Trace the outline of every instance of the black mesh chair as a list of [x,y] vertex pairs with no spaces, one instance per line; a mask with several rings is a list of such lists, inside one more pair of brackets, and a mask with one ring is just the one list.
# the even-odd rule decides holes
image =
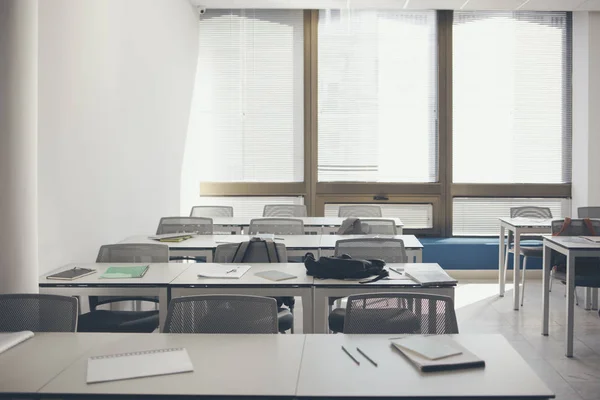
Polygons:
[[229,206],[195,206],[191,208],[190,217],[206,217],[210,218],[215,217],[234,217],[234,211],[233,207]]
[[[90,312],[79,316],[79,332],[125,332],[148,333],[153,332],[159,325],[158,310],[146,311],[120,311],[98,310],[99,305],[123,301],[147,301],[158,303],[158,297],[119,297],[89,296]],[[102,246],[99,251],[96,262],[101,263],[167,263],[169,259],[169,249],[167,245],[161,244],[116,244]]]
[[363,231],[368,234],[389,235],[397,235],[397,230],[395,221],[390,219],[367,219],[361,218],[360,220]]
[[[275,243],[278,260],[271,260],[265,247],[263,242],[250,242],[244,258],[241,262],[248,263],[268,263],[287,262],[287,253],[285,245],[281,243]],[[294,297],[276,297],[278,309],[278,320],[279,332],[285,332],[289,330],[293,330],[293,313],[295,302]],[[217,246],[213,259],[214,263],[232,263],[239,244],[235,243],[228,243]],[[288,308],[283,307],[285,304]]]
[[265,205],[263,211],[263,217],[286,218],[292,218],[307,217],[307,210],[305,205],[294,205],[284,204],[282,205]]
[[[551,219],[553,217],[550,209],[546,207],[526,206],[514,207],[510,209],[510,214],[511,218]],[[543,258],[543,248],[541,242],[538,246],[520,246],[520,253],[523,257],[521,283],[521,306],[523,306],[524,302],[526,275],[527,260],[532,257],[539,258]],[[514,248],[509,248],[509,252],[514,253]],[[513,273],[517,273],[517,271],[513,271]],[[516,288],[513,290],[517,290],[520,288]]]
[[382,217],[382,211],[380,206],[376,205],[371,205],[358,204],[354,205],[340,205],[338,211],[338,217],[342,217],[347,218],[347,217],[368,218],[375,218]]
[[[577,257],[575,263],[575,287],[600,288],[600,258],[594,257]],[[552,221],[552,234],[555,236],[581,236],[600,235],[600,220],[589,220],[591,226],[591,230],[586,224],[584,219],[571,219],[567,227],[564,220],[558,220]],[[550,285],[553,279],[557,279],[566,284],[566,260],[565,256],[552,251],[551,262],[552,267]],[[575,292],[576,302],[578,304],[577,294]]]
[[578,210],[578,218],[600,218],[600,207],[596,206],[594,207],[579,207]]
[[458,334],[458,325],[453,301],[450,297],[418,293],[374,293],[372,294],[349,295],[346,310],[346,317],[343,329],[344,334]]
[[77,328],[78,314],[78,302],[77,298],[64,296],[44,294],[4,294],[0,296],[0,332],[14,332],[26,330],[36,332],[76,332]]
[[303,221],[299,219],[283,218],[262,218],[258,219],[251,219],[249,229],[248,235],[264,234],[285,235],[304,235],[304,226]]
[[274,334],[278,333],[277,320],[277,307],[276,300],[271,298],[255,296],[229,295],[205,295],[201,296],[190,296],[178,298],[171,300],[163,332],[168,333],[195,333],[218,334]]
[[160,220],[156,235],[175,233],[190,233],[202,235],[213,235],[213,222],[212,218],[198,217],[164,217]]

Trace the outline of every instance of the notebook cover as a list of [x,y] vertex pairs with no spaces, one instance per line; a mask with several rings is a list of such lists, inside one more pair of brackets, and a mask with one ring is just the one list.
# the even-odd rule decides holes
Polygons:
[[55,280],[74,280],[91,274],[96,272],[96,269],[80,268],[71,269],[47,276],[46,279]]
[[147,271],[149,267],[147,264],[143,266],[119,266],[121,267],[112,266],[107,269],[104,274],[101,275],[101,278],[115,279],[132,278],[140,278],[144,276]]
[[267,271],[263,271],[255,273],[254,275],[257,276],[273,281],[280,281],[292,279],[297,278],[297,276],[280,271],[274,270],[271,270]]

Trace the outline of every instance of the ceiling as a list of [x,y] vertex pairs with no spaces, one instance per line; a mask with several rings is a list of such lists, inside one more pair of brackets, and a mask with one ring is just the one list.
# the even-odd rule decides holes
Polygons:
[[422,9],[455,10],[524,10],[551,11],[600,11],[600,0],[190,0],[193,4],[203,6],[207,8],[278,8],[307,9],[342,9],[351,8],[424,10]]

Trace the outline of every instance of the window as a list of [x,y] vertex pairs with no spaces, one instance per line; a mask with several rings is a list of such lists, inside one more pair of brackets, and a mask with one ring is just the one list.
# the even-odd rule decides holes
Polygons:
[[550,207],[553,217],[561,218],[570,214],[570,201],[567,199],[553,198],[453,198],[453,234],[457,236],[494,236],[499,234],[499,217],[510,217],[510,208],[531,205],[529,206]]
[[232,197],[202,196],[196,205],[208,205],[231,206],[234,208],[234,217],[241,217],[258,218],[262,217],[264,206],[268,204],[295,204],[300,205],[304,204],[303,197],[281,196],[277,197],[273,196],[264,196]]
[[[383,218],[399,218],[402,222],[404,226],[404,229],[429,229],[433,227],[433,208],[432,204],[383,204],[379,203],[372,205],[377,205],[381,207]],[[340,204],[327,203],[325,204],[324,215],[327,217],[337,217]]]
[[459,183],[535,183],[558,184],[571,182],[571,146],[570,47],[567,29],[568,14],[563,12],[455,12],[453,31],[453,181]]
[[304,78],[303,10],[247,10],[209,10],[199,18],[199,51],[195,90],[186,150],[192,149],[187,159],[195,159],[201,182],[304,182],[304,109],[303,104]]
[[354,10],[347,12],[336,10],[319,11],[318,32],[318,182],[436,182],[437,178],[437,35],[436,15],[435,11],[411,12],[368,10]]

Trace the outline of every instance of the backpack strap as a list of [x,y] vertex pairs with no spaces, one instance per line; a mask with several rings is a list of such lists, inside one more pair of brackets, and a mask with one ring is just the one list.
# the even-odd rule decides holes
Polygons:
[[559,236],[568,229],[571,223],[571,218],[566,217],[564,220],[564,222],[559,232],[553,234],[553,236]]
[[387,270],[383,270],[375,277],[367,280],[359,281],[360,284],[363,284],[375,282],[385,278],[389,276],[389,272]]
[[240,242],[234,254],[232,261],[234,263],[240,263],[244,262],[244,259],[248,250],[250,243],[249,241]]
[[280,262],[275,242],[269,239],[264,239],[263,242],[265,246],[267,252],[268,260],[269,258],[269,263],[276,263]]
[[596,232],[590,219],[588,218],[584,218],[583,221],[587,228],[589,233],[592,235],[590,236],[597,236]]

